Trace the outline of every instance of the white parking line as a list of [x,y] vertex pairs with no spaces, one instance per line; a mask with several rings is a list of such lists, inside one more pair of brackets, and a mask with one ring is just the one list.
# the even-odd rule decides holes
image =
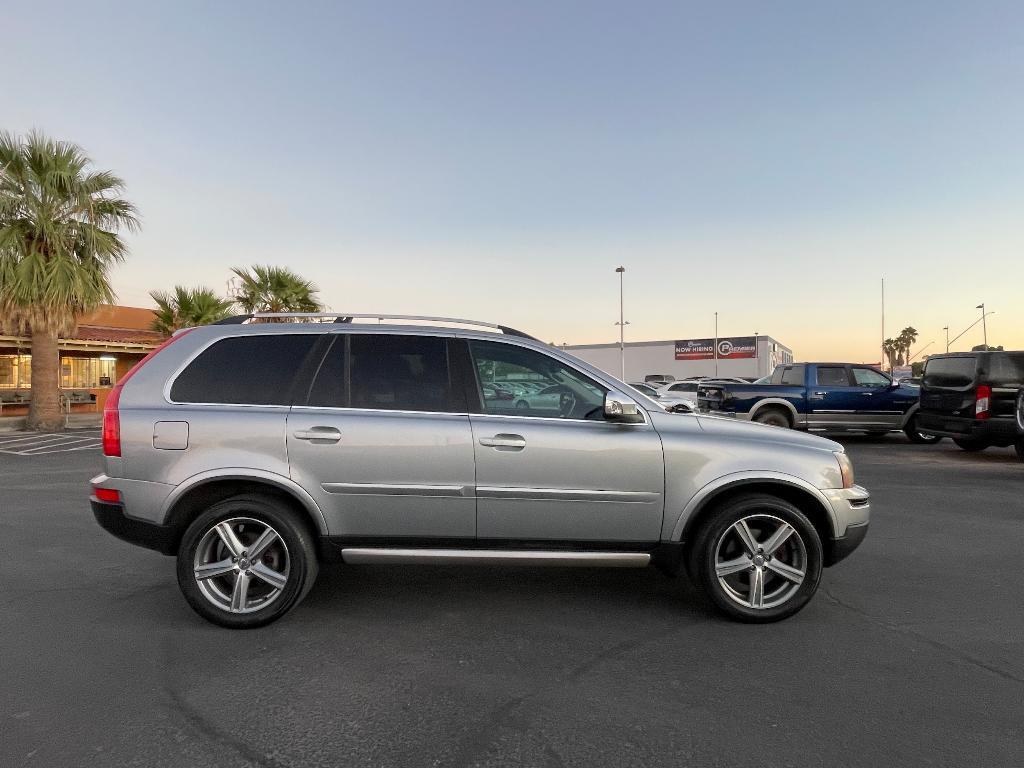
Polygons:
[[102,440],[97,430],[77,430],[53,434],[33,433],[21,433],[7,437],[0,438],[0,454],[27,456],[34,456],[54,453],[84,450],[96,450],[101,446]]

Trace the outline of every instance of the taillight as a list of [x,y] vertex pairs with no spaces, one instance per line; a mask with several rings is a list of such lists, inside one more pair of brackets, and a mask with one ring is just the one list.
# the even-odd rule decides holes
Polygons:
[[990,385],[978,385],[976,392],[975,418],[979,419],[986,419],[990,418],[990,403],[992,391]]
[[145,356],[130,369],[126,373],[111,390],[105,402],[103,413],[102,430],[102,447],[104,455],[110,457],[121,457],[121,449],[119,410],[119,397],[124,384],[144,365],[152,358],[170,344],[183,337],[195,328],[190,328],[178,332],[163,342]]

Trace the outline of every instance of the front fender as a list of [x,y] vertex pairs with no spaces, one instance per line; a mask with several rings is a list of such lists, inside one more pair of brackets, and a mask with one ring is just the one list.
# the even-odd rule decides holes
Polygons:
[[670,541],[680,541],[688,522],[711,500],[723,492],[746,485],[770,483],[798,489],[805,492],[816,499],[828,517],[834,535],[845,528],[845,523],[840,523],[828,498],[821,490],[801,478],[781,472],[761,471],[739,471],[722,476],[704,485],[693,496],[679,515],[672,529]]

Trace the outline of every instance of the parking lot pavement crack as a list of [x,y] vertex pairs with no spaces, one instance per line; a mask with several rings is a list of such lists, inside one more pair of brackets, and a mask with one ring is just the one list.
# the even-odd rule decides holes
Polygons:
[[[460,739],[456,753],[450,764],[458,766],[472,765],[485,752],[496,739],[495,735],[500,729],[512,730],[521,735],[525,732],[532,717],[516,716],[517,712],[524,703],[539,698],[549,692],[560,689],[567,683],[575,682],[610,660],[680,632],[679,627],[652,636],[628,639],[614,644],[598,652],[585,661],[523,695],[511,697],[490,711],[474,725],[471,731]],[[556,765],[563,764],[557,752],[550,748],[548,756],[557,761]]]
[[917,641],[934,649],[943,651],[954,656],[961,661],[986,671],[1003,679],[1018,683],[1024,683],[1024,678],[1010,671],[1001,668],[908,628],[897,625],[874,616],[839,598],[827,589],[821,586],[820,591],[826,599],[868,622],[885,630]]
[[240,757],[257,768],[286,768],[285,764],[257,751],[246,742],[230,733],[225,732],[209,721],[203,713],[186,700],[184,696],[171,684],[165,683],[164,688],[173,705],[174,710],[185,720],[187,725],[210,740],[237,753]]

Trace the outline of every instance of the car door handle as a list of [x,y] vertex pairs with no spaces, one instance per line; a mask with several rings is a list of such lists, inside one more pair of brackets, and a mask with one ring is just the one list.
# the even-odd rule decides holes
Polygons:
[[335,443],[341,440],[342,436],[341,432],[335,428],[323,426],[316,426],[308,430],[297,430],[293,432],[293,437],[300,440],[321,441]]
[[868,397],[872,396],[873,393],[869,392],[862,392],[861,395],[864,396],[868,396]]
[[825,396],[829,393],[822,391],[817,391],[812,394],[815,396]]
[[514,434],[499,434],[492,437],[482,437],[479,441],[480,445],[487,447],[492,447],[497,449],[522,450],[526,445],[526,440],[522,436]]

